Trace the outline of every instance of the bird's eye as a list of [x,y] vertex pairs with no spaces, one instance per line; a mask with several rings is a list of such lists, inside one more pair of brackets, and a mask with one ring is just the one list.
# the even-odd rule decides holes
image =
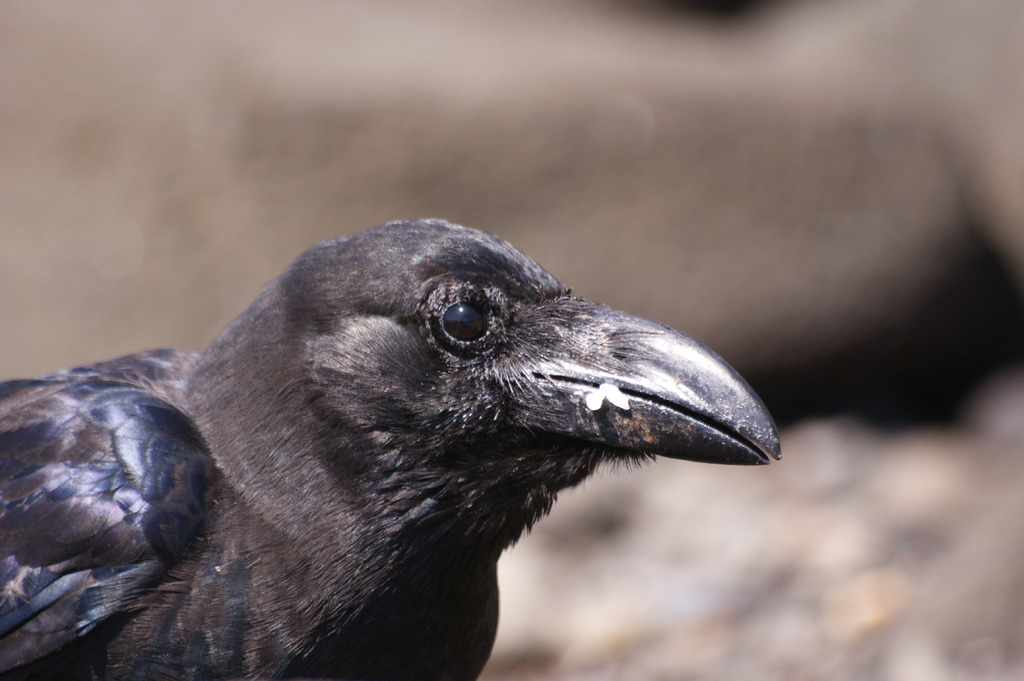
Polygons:
[[487,317],[481,309],[469,303],[463,302],[458,302],[447,308],[442,317],[442,326],[446,333],[456,340],[465,341],[475,340],[483,336],[487,330]]

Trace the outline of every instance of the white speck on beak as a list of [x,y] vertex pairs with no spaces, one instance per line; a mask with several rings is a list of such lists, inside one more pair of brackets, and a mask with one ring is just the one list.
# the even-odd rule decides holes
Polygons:
[[600,389],[596,389],[586,394],[585,400],[587,407],[592,411],[596,411],[600,409],[604,401],[604,394]]
[[600,385],[599,389],[603,391],[605,398],[612,404],[624,410],[629,410],[629,398],[615,385],[605,383]]
[[618,407],[624,410],[629,410],[629,398],[617,386],[607,383],[602,383],[594,390],[590,392],[585,396],[586,406],[592,411],[597,411],[602,407],[605,400]]

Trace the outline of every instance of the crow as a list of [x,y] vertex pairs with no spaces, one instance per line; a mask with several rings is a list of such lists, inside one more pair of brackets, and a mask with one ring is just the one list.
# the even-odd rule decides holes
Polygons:
[[779,436],[768,412],[747,384],[713,352],[678,331],[577,297],[537,264],[495,236],[438,220],[391,222],[349,237],[325,241],[306,251],[201,353],[161,349],[0,386],[0,674],[3,679],[124,680],[331,677],[377,681],[469,681],[477,677],[490,654],[498,619],[498,556],[549,510],[558,492],[579,483],[602,464],[640,462],[660,456],[732,464],[761,464],[779,456]]

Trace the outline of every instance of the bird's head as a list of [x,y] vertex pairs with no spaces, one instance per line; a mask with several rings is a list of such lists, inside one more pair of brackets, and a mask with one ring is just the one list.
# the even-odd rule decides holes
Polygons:
[[[602,462],[642,460],[654,456],[733,464],[762,464],[779,455],[779,438],[769,413],[751,389],[724,361],[696,341],[668,327],[575,296],[540,266],[497,237],[440,221],[394,222],[350,237],[322,242],[306,252],[208,352],[207,368],[221,364],[226,353],[248,355],[248,362],[279,364],[260,371],[271,379],[247,387],[237,404],[258,403],[244,429],[274,429],[286,435],[267,435],[263,448],[283,452],[290,448],[279,438],[305,439],[307,455],[273,454],[239,474],[276,469],[275,478],[303,479],[322,469],[340,488],[398,518],[462,518],[508,543],[548,509],[557,491],[580,481]],[[226,387],[223,381],[199,399],[209,406]],[[235,379],[254,373],[234,369]]]

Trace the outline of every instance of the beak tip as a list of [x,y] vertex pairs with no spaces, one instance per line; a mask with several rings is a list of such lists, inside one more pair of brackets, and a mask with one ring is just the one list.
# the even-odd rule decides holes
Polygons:
[[755,419],[753,423],[747,422],[744,427],[736,428],[730,436],[721,437],[722,443],[728,445],[727,450],[739,454],[723,458],[722,462],[744,465],[768,465],[774,460],[781,460],[781,445],[779,433],[767,410],[758,402],[758,409],[751,410],[760,418]]
[[765,414],[767,423],[761,436],[752,440],[752,444],[758,451],[760,463],[765,465],[770,464],[773,459],[778,461],[782,458],[780,437],[777,429],[765,410]]

